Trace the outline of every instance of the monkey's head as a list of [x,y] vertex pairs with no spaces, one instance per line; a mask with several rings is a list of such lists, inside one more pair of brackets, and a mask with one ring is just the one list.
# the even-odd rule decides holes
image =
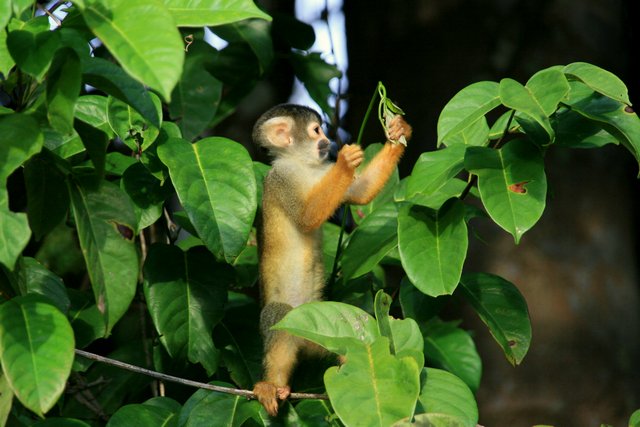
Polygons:
[[259,118],[253,128],[253,139],[255,143],[267,149],[271,155],[277,158],[289,156],[295,156],[308,161],[324,162],[328,157],[331,145],[322,128],[322,117],[314,110],[304,106],[292,104],[281,104],[270,109]]

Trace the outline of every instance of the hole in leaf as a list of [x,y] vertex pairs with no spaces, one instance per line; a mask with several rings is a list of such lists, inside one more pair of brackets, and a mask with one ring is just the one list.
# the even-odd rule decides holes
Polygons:
[[630,106],[626,106],[624,109],[625,112],[628,113],[634,113],[634,109]]
[[508,343],[509,347],[515,347],[517,344],[518,343],[514,340],[509,340]]
[[508,186],[508,190],[519,194],[526,194],[527,192],[527,188],[526,190],[525,185],[529,183],[529,181],[522,181],[524,182],[516,183],[512,184]]

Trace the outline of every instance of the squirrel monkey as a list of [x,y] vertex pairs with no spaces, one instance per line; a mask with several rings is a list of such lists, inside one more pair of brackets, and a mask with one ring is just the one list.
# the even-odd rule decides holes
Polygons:
[[[269,109],[257,121],[253,130],[253,142],[266,148],[273,157],[272,168],[265,178],[262,207],[262,225],[259,235],[259,275],[263,308],[260,317],[260,329],[264,339],[264,380],[254,385],[254,393],[270,415],[275,416],[278,410],[278,400],[285,400],[290,394],[289,380],[300,352],[319,352],[319,346],[282,331],[270,331],[271,327],[280,320],[293,308],[304,303],[321,299],[324,285],[324,271],[321,227],[342,203],[367,204],[379,193],[394,170],[405,148],[402,144],[394,144],[388,141],[359,176],[354,172],[364,159],[362,148],[356,145],[345,145],[338,153],[336,164],[328,161],[330,143],[322,129],[322,118],[316,111],[300,105],[284,104]],[[401,136],[410,139],[412,128],[398,115],[389,125],[389,140],[398,140]]]

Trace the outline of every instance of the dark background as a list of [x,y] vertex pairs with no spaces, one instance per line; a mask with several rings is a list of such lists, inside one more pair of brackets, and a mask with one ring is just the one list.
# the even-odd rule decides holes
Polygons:
[[[542,424],[569,427],[599,426],[603,423],[626,427],[630,413],[640,407],[640,312],[637,253],[638,241],[638,165],[624,148],[612,146],[597,150],[550,150],[546,160],[549,189],[548,206],[541,221],[515,247],[512,237],[487,221],[471,223],[481,240],[471,238],[471,251],[464,269],[498,274],[517,284],[528,302],[533,328],[532,346],[521,367],[511,368],[485,328],[472,313],[464,313],[464,327],[473,331],[485,367],[478,397],[480,408],[480,423],[488,427],[515,427]],[[623,79],[629,87],[631,102],[639,102],[640,78],[638,57],[638,0],[373,0],[344,2],[349,60],[347,97],[349,105],[343,126],[355,135],[378,80],[384,82],[391,97],[403,107],[415,133],[401,167],[401,175],[407,175],[421,152],[435,149],[437,117],[442,108],[456,92],[473,82],[511,77],[523,83],[536,71],[553,65],[584,61],[608,69]],[[249,141],[248,130],[257,116],[272,104],[288,101],[292,78],[290,70],[277,68],[268,85],[258,87],[226,132],[237,141]],[[293,0],[257,2],[270,12],[293,12]],[[364,141],[380,140],[379,128],[371,125]]]

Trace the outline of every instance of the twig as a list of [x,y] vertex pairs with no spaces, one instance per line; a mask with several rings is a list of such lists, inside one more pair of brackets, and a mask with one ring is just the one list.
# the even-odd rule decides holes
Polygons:
[[[181,384],[213,391],[241,396],[251,399],[257,399],[252,391],[208,384],[181,378],[161,373],[102,356],[77,349],[75,351],[76,354],[85,358],[107,364],[162,380]],[[291,393],[289,397],[292,399],[317,399],[328,400],[327,394],[303,393]]]

